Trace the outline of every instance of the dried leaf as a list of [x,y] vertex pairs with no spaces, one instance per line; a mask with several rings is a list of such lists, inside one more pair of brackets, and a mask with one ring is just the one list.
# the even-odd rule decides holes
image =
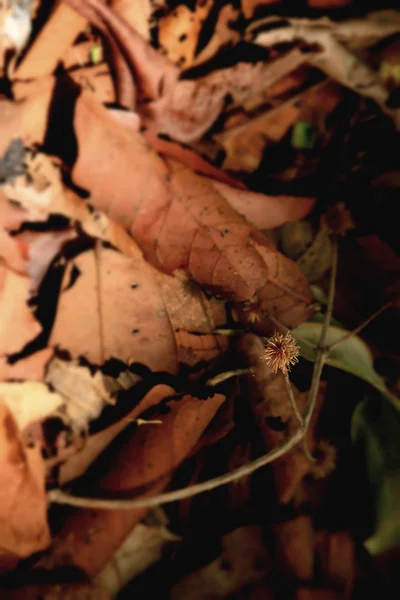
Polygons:
[[307,582],[311,582],[313,578],[314,564],[314,533],[312,520],[310,516],[306,515],[301,515],[294,519],[273,526],[273,530],[275,539],[276,555],[276,559],[280,576],[286,580],[293,580]]
[[19,352],[27,343],[40,333],[41,327],[26,304],[29,297],[30,279],[13,271],[0,263],[0,356]]
[[320,562],[319,562],[324,579],[331,587],[339,591],[343,594],[342,598],[352,598],[352,594],[357,571],[354,542],[350,532],[346,531],[339,531],[334,533],[324,532],[318,532],[316,538],[316,551]]
[[60,467],[59,476],[60,486],[82,475],[93,461],[103,452],[116,436],[128,426],[145,411],[154,406],[161,403],[164,399],[175,394],[175,390],[163,384],[160,384],[153,387],[133,409],[126,416],[116,423],[99,432],[88,437],[84,446],[77,453],[72,456]]
[[111,5],[113,9],[116,13],[146,40],[150,40],[150,20],[152,13],[152,0],[139,0],[132,4],[131,0],[112,0]]
[[[91,583],[85,583],[61,582],[63,583],[33,584],[29,584],[14,588],[7,587],[4,591],[7,595],[7,600],[36,600],[39,598],[42,600],[111,600],[111,598],[105,590]],[[2,592],[0,587],[0,594]]]
[[0,382],[4,380],[18,380],[43,381],[44,379],[46,366],[53,354],[53,349],[49,348],[44,349],[36,352],[25,358],[21,359],[14,363],[10,364],[8,362],[5,358],[0,358]]
[[174,585],[171,591],[171,600],[183,600],[187,598],[194,600],[206,600],[212,597],[227,598],[237,594],[244,587],[261,580],[268,574],[270,567],[270,559],[263,540],[261,528],[257,526],[250,526],[236,529],[222,538],[223,553],[218,558],[199,570],[191,573]]
[[245,217],[249,222],[260,230],[278,227],[284,223],[297,220],[305,217],[312,209],[317,199],[309,197],[300,197],[284,195],[279,195],[275,196],[247,191],[238,190],[232,187],[218,182],[214,182],[214,187],[229,203],[237,212]]
[[192,65],[195,57],[199,36],[203,27],[203,24],[211,9],[213,4],[212,0],[208,0],[202,3],[196,2],[193,10],[183,4],[178,5],[168,14],[159,20],[159,25],[158,40],[161,47],[166,53],[169,59],[180,67],[188,67]]
[[[75,128],[78,136],[79,156],[73,173],[76,183],[90,190],[95,203],[127,228],[141,247],[149,261],[156,266],[170,273],[180,268],[200,284],[239,302],[250,298],[256,293],[260,296],[261,311],[271,310],[287,323],[294,323],[303,320],[308,310],[300,298],[308,302],[309,290],[297,267],[290,261],[279,254],[268,240],[249,226],[236,212],[231,209],[213,187],[213,182],[200,176],[170,160],[164,162],[151,152],[139,135],[128,134],[89,96],[82,94],[76,105]],[[107,151],[100,178],[97,163],[93,159],[100,147]],[[134,173],[130,167],[133,161],[137,167]]]
[[0,479],[0,549],[23,557],[46,548],[50,542],[50,536],[46,516],[46,504],[43,461],[39,447],[28,448],[23,446],[16,422],[12,414],[3,402],[0,402],[0,458],[1,462]]
[[[132,488],[143,486],[148,484],[168,473],[179,465],[189,453],[199,439],[206,427],[225,400],[225,396],[217,393],[205,400],[201,400],[187,395],[180,399],[168,402],[169,412],[159,417],[163,424],[156,426],[144,426],[139,428],[135,434],[131,444],[132,454],[135,458],[135,471],[129,475]],[[126,468],[132,470],[127,463]]]
[[70,425],[76,430],[86,431],[90,421],[96,419],[107,404],[112,404],[113,401],[106,388],[102,373],[98,371],[94,374],[91,373],[88,367],[82,367],[75,363],[61,360],[55,357],[51,361],[48,367],[46,375],[46,382],[50,384],[55,391],[64,399],[65,406],[64,411]]
[[181,538],[171,532],[165,526],[151,527],[138,523],[108,563],[95,579],[96,583],[109,592],[114,599],[120,590],[131,580],[162,558],[167,546],[179,542]]
[[44,383],[35,381],[26,381],[24,382],[6,382],[0,383],[0,396],[3,402],[8,408],[12,414],[20,431],[24,431],[30,424],[43,420],[50,415],[54,415],[64,402],[62,397],[57,393],[52,392]]
[[275,4],[280,2],[282,0],[241,0],[241,9],[246,19],[251,19],[256,11],[259,8]]
[[[139,255],[136,259],[131,259],[113,250],[102,248],[98,258],[93,250],[84,252],[75,258],[68,266],[65,273],[57,312],[49,343],[67,349],[75,359],[81,355],[94,364],[102,364],[104,360],[113,357],[129,364],[136,362],[144,364],[155,371],[177,372],[176,350],[173,332],[157,285],[151,275],[151,270]],[[74,272],[78,275],[77,279],[71,283]]]
[[55,8],[50,18],[45,24],[29,50],[22,63],[14,74],[14,77],[18,79],[26,79],[42,77],[53,72],[64,53],[81,31],[85,28],[86,20],[79,15],[64,3],[60,3]]
[[214,135],[214,139],[220,143],[226,152],[227,155],[223,164],[224,168],[235,171],[241,171],[252,172],[257,169],[262,158],[265,147],[270,143],[276,143],[280,141],[288,131],[289,127],[295,123],[299,117],[300,113],[300,109],[289,104],[282,107],[277,111],[268,112],[252,119],[248,122],[237,127],[229,129],[221,133]]
[[[168,483],[170,471],[180,464],[195,444],[225,399],[221,394],[216,394],[211,398],[202,400],[186,395],[182,399],[169,402],[170,412],[162,415],[162,425],[140,427],[135,430],[131,436],[115,454],[115,447],[111,458],[103,457],[109,471],[98,483],[92,481],[90,486],[91,492],[100,495],[125,492],[132,496],[132,490],[148,482],[152,482],[150,488],[145,488],[145,495],[153,495],[160,492]],[[65,564],[74,564],[85,570],[92,577],[100,571],[110,559],[137,522],[145,515],[147,509],[131,510],[87,510],[76,511],[67,521],[62,531],[56,536],[52,549],[52,554],[41,561],[41,566],[53,566],[58,563]],[[103,473],[105,468],[100,466],[94,473]]]
[[[383,111],[391,116],[396,126],[400,127],[400,119],[397,111],[390,110],[387,106],[388,92],[382,85],[377,74],[345,47],[346,40],[351,40],[353,27],[356,31],[362,23],[358,21],[352,22],[346,21],[343,28],[340,23],[334,24],[330,20],[316,21],[290,18],[285,26],[272,29],[257,36],[255,42],[265,47],[284,42],[291,42],[301,40],[319,49],[307,54],[307,62],[311,65],[316,67],[341,84],[359,94],[373,99]],[[400,26],[398,19],[391,23],[375,24],[375,43],[379,39],[397,32]],[[370,27],[368,43],[372,43],[370,34],[373,27]]]

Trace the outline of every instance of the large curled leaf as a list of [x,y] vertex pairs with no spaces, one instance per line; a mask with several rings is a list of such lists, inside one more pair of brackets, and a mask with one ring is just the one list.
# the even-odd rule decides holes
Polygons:
[[[308,317],[311,296],[308,284],[298,266],[278,252],[271,242],[236,212],[222,194],[222,189],[215,189],[213,180],[200,176],[176,161],[169,159],[163,160],[150,149],[141,135],[125,129],[115,121],[93,96],[84,92],[78,100],[75,108],[74,125],[78,142],[78,158],[73,170],[74,182],[91,192],[91,202],[130,232],[149,262],[160,270],[171,274],[178,269],[202,286],[240,304],[257,295],[257,307],[261,321],[271,313],[287,325],[294,326]],[[100,148],[103,169],[98,169],[98,154]]]
[[[326,361],[326,364],[345,371],[362,379],[374,387],[395,405],[400,406],[400,402],[388,389],[383,379],[375,370],[373,364],[373,358],[367,345],[357,336],[352,336],[339,345],[331,351]],[[313,362],[315,357],[314,350],[310,347],[302,343],[301,339],[305,340],[317,346],[320,337],[322,328],[322,323],[304,323],[293,330],[293,334],[299,338],[299,343],[301,356],[306,359]],[[333,344],[349,333],[347,330],[334,326],[329,326],[325,345],[329,346]]]
[[400,547],[400,448],[398,442],[400,438],[400,414],[385,398],[381,397],[378,401],[370,399],[365,400],[355,410],[352,421],[352,441],[360,451],[366,472],[370,491],[367,501],[371,502],[374,521],[374,534],[366,540],[365,545],[371,554],[377,554]]

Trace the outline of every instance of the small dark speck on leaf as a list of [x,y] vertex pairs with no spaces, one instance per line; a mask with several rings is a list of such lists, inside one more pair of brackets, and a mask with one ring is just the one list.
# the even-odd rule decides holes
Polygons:
[[131,289],[137,289],[139,286],[139,284],[137,283],[132,283],[131,285]]
[[134,334],[136,334],[140,332],[140,329],[133,329],[131,333]]
[[178,37],[180,43],[181,42],[182,42],[186,40],[187,38],[187,34],[183,33],[185,34],[181,34],[179,38]]

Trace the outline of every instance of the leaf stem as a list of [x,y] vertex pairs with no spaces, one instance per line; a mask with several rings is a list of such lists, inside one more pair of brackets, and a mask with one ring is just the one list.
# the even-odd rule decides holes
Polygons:
[[295,335],[291,329],[272,316],[269,316],[269,319],[278,327],[282,329],[285,333],[290,332],[298,341],[307,346],[313,348],[311,349],[315,349],[315,344],[297,335]]
[[204,385],[213,387],[218,385],[223,382],[231,378],[243,375],[250,374],[254,373],[254,370],[250,366],[245,368],[237,369],[220,373],[206,381]]
[[334,342],[333,344],[328,347],[330,351],[349,339],[350,338],[356,335],[378,316],[393,304],[390,300],[371,315],[357,327],[339,339]]
[[78,507],[99,509],[114,510],[124,509],[128,510],[147,507],[152,507],[185,499],[222,486],[235,481],[251,474],[260,468],[274,461],[292,449],[302,439],[304,432],[300,427],[290,438],[259,458],[228,473],[188,487],[161,494],[151,497],[146,497],[131,499],[105,499],[75,496],[58,489],[49,491],[47,497],[49,502],[69,505]]

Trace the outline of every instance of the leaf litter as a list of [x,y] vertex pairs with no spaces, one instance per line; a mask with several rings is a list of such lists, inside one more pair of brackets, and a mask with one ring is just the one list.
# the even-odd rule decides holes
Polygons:
[[[387,223],[394,220],[393,195],[400,168],[386,138],[398,129],[398,40],[400,21],[397,11],[351,12],[351,1],[309,0],[294,16],[288,4],[279,0],[234,2],[64,1],[53,5],[15,0],[0,12],[0,75],[5,85],[0,97],[0,388],[1,423],[0,587],[5,598],[41,593],[45,597],[126,597],[145,587],[147,595],[181,598],[239,597],[356,598],[357,589],[375,585],[388,598],[395,585],[389,566],[395,554],[398,525],[394,440],[398,431],[398,356],[393,333],[398,320],[397,276],[399,269]],[[267,336],[293,331],[302,356],[296,368],[273,373],[263,357]],[[369,510],[359,508],[371,488]],[[359,558],[362,544],[371,558]],[[364,194],[362,211],[355,201]],[[66,578],[61,569],[75,567]]]

